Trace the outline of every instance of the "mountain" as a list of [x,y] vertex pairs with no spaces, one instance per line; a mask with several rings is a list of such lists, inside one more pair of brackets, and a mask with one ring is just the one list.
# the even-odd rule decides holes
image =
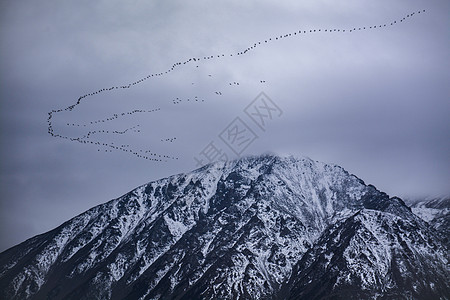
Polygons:
[[321,163],[305,158],[265,155],[211,164],[189,173],[176,175],[146,184],[116,199],[88,210],[51,231],[32,238],[0,254],[0,299],[6,299],[450,299],[448,249],[435,228],[414,214],[400,198],[392,198],[336,165]]
[[412,212],[427,222],[440,233],[441,236],[449,246],[450,240],[450,197],[439,197],[437,198],[429,198],[412,200],[408,200],[408,203],[412,209]]

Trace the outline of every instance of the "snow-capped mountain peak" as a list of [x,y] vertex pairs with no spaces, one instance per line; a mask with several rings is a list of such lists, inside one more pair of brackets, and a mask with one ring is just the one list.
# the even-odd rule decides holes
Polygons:
[[189,173],[176,175],[146,184],[116,199],[88,210],[51,231],[33,238],[0,254],[0,296],[9,299],[200,299],[316,299],[342,295],[342,299],[393,297],[449,297],[449,276],[447,248],[434,228],[413,214],[400,198],[391,198],[338,166],[290,156],[264,155],[211,164]]

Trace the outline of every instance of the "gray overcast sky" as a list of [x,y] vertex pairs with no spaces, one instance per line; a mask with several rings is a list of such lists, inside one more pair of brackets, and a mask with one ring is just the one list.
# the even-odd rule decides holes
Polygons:
[[[7,1],[0,2],[0,119],[1,123],[0,252],[36,234],[45,232],[93,206],[117,197],[144,183],[196,168],[195,158],[212,141],[232,158],[236,157],[218,136],[235,117],[239,117],[259,136],[243,153],[258,154],[270,151],[282,154],[305,155],[317,160],[339,164],[362,179],[393,196],[418,197],[450,194],[449,55],[450,2],[443,0],[404,0],[292,1],[57,1]],[[85,136],[90,131],[135,129],[121,135],[92,133],[89,140],[116,145],[141,153],[147,151],[178,158],[160,162],[152,162],[121,151],[104,152],[108,148],[56,138],[46,133],[48,112],[73,105],[80,96],[105,88],[130,84],[148,75],[166,71],[175,63],[190,59],[225,54],[219,58],[183,64],[164,76],[153,77],[129,88],[105,92],[85,98],[73,111],[53,114],[53,127],[58,134],[73,137]],[[263,131],[245,115],[244,108],[261,92],[265,92],[284,113],[274,117]],[[157,111],[149,113],[136,113],[98,124],[89,123],[136,109]],[[349,29],[376,25],[377,29],[367,29],[350,33]],[[263,44],[242,55],[236,54],[259,42]],[[291,32],[290,38],[274,39]],[[65,123],[87,125],[74,128]],[[399,21],[415,11],[414,16]],[[300,30],[309,32],[292,35]]]

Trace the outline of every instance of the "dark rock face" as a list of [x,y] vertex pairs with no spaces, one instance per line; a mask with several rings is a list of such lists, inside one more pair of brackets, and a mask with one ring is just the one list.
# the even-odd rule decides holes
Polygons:
[[[319,299],[331,297],[335,299],[437,299],[442,295],[448,294],[448,286],[446,261],[441,259],[440,254],[420,250],[427,249],[438,249],[441,245],[431,238],[435,234],[415,220],[406,220],[402,217],[373,210],[362,210],[333,228],[328,229],[321,237],[314,248],[307,252],[295,267],[289,283],[291,299]],[[434,271],[429,273],[430,268]]]
[[434,228],[418,217],[399,198],[391,198],[337,166],[315,162],[307,158],[267,156],[243,158],[232,162],[212,164],[187,174],[180,174],[144,185],[119,198],[93,208],[47,233],[35,237],[0,254],[0,299],[373,299],[449,299],[449,284],[448,249]]
[[413,201],[408,201],[408,204],[412,207],[412,212],[430,224],[439,234],[448,246],[450,246],[450,197],[440,197],[442,198],[421,199]]

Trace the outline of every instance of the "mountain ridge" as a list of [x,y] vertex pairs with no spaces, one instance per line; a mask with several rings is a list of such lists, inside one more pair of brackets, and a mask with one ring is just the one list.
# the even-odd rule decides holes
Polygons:
[[[445,247],[438,236],[428,224],[412,213],[400,198],[392,198],[336,165],[320,163],[307,158],[285,157],[265,155],[211,164],[190,172],[175,175],[145,184],[118,198],[92,208],[48,232],[30,239],[0,254],[0,286],[2,298],[22,299],[210,299],[214,298],[229,299],[319,299],[327,296],[315,291],[310,283],[304,281],[306,270],[323,270],[309,279],[320,283],[323,276],[329,280],[322,285],[332,284],[329,293],[343,293],[346,284],[361,292],[360,296],[376,299],[388,294],[409,295],[411,300],[421,296],[434,295],[448,299],[448,282],[442,278],[450,274]],[[337,265],[322,259],[327,252],[325,245],[344,253],[353,253],[352,249],[360,247],[354,243],[372,235],[378,239],[392,244],[386,257],[398,264],[412,265],[411,270],[416,268],[415,259],[424,261],[426,279],[436,277],[434,288],[427,288],[424,283],[416,288],[399,284],[405,278],[396,275],[393,266],[384,268],[364,259],[358,262],[378,278],[391,272],[388,283],[379,281],[346,281],[327,269],[348,270],[349,278],[357,278],[358,263],[351,264],[349,257],[341,255]],[[370,224],[384,225],[378,218],[397,228],[394,232],[387,228],[373,234],[365,225]],[[342,225],[348,243],[336,243],[338,224]],[[414,224],[403,230],[393,219]],[[393,258],[397,248],[412,254]],[[384,243],[374,243],[374,248],[382,252]],[[414,238],[412,227],[424,238]],[[370,256],[370,248],[362,248]],[[346,227],[359,228],[354,232]]]

